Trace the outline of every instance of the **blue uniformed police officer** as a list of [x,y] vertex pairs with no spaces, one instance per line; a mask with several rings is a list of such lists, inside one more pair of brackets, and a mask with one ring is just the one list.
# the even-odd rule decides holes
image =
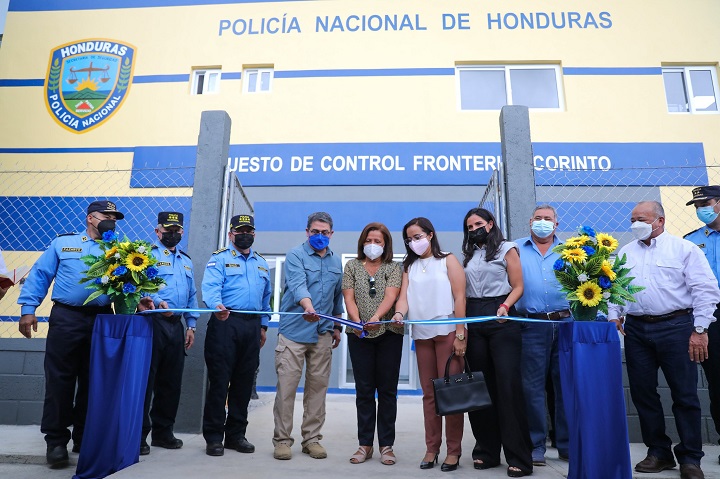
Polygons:
[[[20,332],[29,339],[32,335],[31,330],[37,332],[36,308],[41,304],[54,280],[52,299],[54,303],[49,318],[44,365],[45,373],[45,397],[41,427],[47,446],[47,462],[52,468],[64,467],[68,462],[67,445],[72,435],[74,452],[79,452],[87,412],[90,347],[93,325],[97,314],[112,314],[110,297],[102,295],[87,304],[83,304],[92,291],[79,284],[88,267],[80,258],[86,255],[102,255],[102,250],[96,240],[101,238],[104,232],[115,229],[116,220],[122,220],[124,216],[112,201],[93,201],[87,208],[86,232],[61,234],[52,241],[49,247],[34,264],[18,299],[21,306]],[[71,435],[68,426],[74,426]]]
[[[153,313],[153,350],[144,407],[142,435],[140,455],[150,454],[150,447],[147,443],[147,436],[152,431],[151,445],[171,449],[180,449],[184,443],[173,435],[173,429],[180,399],[185,353],[194,343],[194,335],[198,313],[184,312],[187,331],[181,321],[183,314],[167,313]],[[152,254],[157,260],[158,276],[165,280],[167,286],[152,297],[155,307],[161,309],[198,309],[191,257],[177,247],[183,236],[183,214],[178,212],[159,212],[156,230],[157,239],[152,246]]]
[[[226,447],[245,453],[252,453],[256,449],[245,437],[247,425],[247,410],[251,395],[255,372],[259,364],[259,352],[265,341],[269,314],[241,314],[227,310],[258,311],[269,311],[270,306],[271,286],[268,262],[251,248],[255,237],[254,217],[249,215],[236,215],[231,219],[228,237],[233,246],[215,252],[208,261],[202,283],[203,300],[209,308],[221,310],[210,317],[205,342],[205,358],[209,381],[203,419],[203,434],[207,444],[206,453],[211,456],[222,456]],[[228,406],[227,420],[225,411],[226,397]]]
[[[704,226],[688,234],[684,238],[696,244],[703,251],[720,285],[720,185],[697,187],[692,190],[693,198],[686,205],[695,205],[697,218],[703,222]],[[708,380],[708,389],[710,400],[710,410],[715,426],[716,432],[720,433],[720,321],[715,321],[708,327],[708,359],[701,363]],[[715,318],[720,319],[720,308],[715,311]]]

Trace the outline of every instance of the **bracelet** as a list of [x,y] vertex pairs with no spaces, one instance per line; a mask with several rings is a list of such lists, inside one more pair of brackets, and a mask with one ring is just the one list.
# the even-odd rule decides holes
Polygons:
[[508,310],[508,313],[510,308],[504,303],[501,303],[499,307],[504,307],[507,312]]
[[396,314],[400,314],[403,319],[404,319],[405,315],[401,312],[399,311],[395,311],[394,315],[393,316]]

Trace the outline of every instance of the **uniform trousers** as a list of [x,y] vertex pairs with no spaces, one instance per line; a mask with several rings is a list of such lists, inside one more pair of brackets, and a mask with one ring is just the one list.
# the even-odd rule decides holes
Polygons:
[[319,335],[317,343],[300,343],[290,340],[280,333],[275,351],[275,365],[278,379],[276,396],[273,410],[275,427],[272,441],[275,446],[281,443],[291,446],[295,442],[292,437],[294,405],[298,386],[305,366],[305,378],[303,400],[303,408],[304,412],[301,426],[302,446],[322,440],[321,430],[326,418],[326,397],[331,369],[332,351],[332,335],[330,331]]
[[[40,431],[45,434],[45,441],[49,447],[62,446],[67,445],[71,437],[76,445],[81,445],[87,412],[90,351],[93,326],[97,314],[112,314],[111,307],[80,307],[70,306],[55,302],[50,314],[44,362],[45,376],[45,397]],[[73,426],[72,436],[67,428]]]
[[173,437],[173,429],[179,404],[185,355],[185,331],[179,315],[170,317],[166,317],[159,314],[153,314],[153,348],[145,399],[143,415],[142,437],[146,439],[152,428],[152,438],[158,440],[169,439]]
[[[359,446],[373,446],[376,421],[379,447],[393,446],[395,439],[395,425],[397,413],[397,397],[399,374],[403,345],[403,335],[390,331],[386,331],[376,338],[360,338],[353,334],[348,334],[348,347],[353,369],[356,393],[356,402]],[[375,397],[377,391],[377,410]]]
[[[720,321],[715,321],[709,326],[708,333],[708,359],[702,362],[701,364],[707,378],[710,403],[710,411],[715,427],[716,432],[720,435]],[[715,312],[716,318],[720,317],[720,309]]]
[[[520,322],[508,321],[501,323],[494,321],[468,324],[468,334],[467,357],[473,371],[482,371],[494,406],[469,413],[469,419],[476,442],[472,455],[474,460],[480,460],[489,465],[496,465],[500,463],[500,452],[502,447],[508,466],[516,467],[527,473],[532,471],[532,450],[523,391],[521,367],[522,339]],[[467,316],[494,316],[506,297],[467,298]],[[513,306],[508,315],[517,316]]]
[[[446,364],[453,350],[453,344],[455,337],[455,332],[453,331],[446,335],[441,335],[428,339],[415,339],[415,346],[419,377],[423,394],[423,410],[426,448],[426,453],[439,454],[442,442],[442,431],[443,417],[436,415],[434,393],[432,379],[444,376]],[[460,455],[462,451],[461,445],[464,427],[464,414],[445,415],[445,434],[447,450],[447,455]],[[462,370],[464,365],[457,356],[451,363],[449,374],[459,374]]]
[[[245,437],[248,421],[248,405],[250,400],[255,371],[259,364],[261,319],[259,315],[231,313],[227,320],[221,322],[213,314],[208,323],[204,353],[209,383],[207,391],[203,419],[203,435],[207,443],[222,442],[224,436],[226,441],[235,441]],[[228,406],[227,417],[225,408],[226,401]]]
[[648,454],[666,460],[672,460],[672,441],[665,431],[665,417],[658,390],[658,367],[662,370],[669,387],[673,403],[672,409],[680,442],[673,449],[679,464],[689,463],[699,465],[702,457],[701,410],[697,390],[698,371],[697,364],[689,360],[688,349],[694,321],[692,314],[685,314],[662,322],[646,323],[628,314],[625,326],[625,350],[630,393],[638,414],[643,441],[648,448]]

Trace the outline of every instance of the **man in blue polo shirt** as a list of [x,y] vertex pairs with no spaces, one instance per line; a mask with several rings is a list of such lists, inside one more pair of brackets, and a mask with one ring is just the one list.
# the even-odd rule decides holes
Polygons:
[[[567,460],[569,451],[569,436],[561,389],[558,346],[559,324],[555,322],[541,323],[528,322],[522,325],[522,375],[531,439],[533,445],[532,462],[537,466],[545,466],[546,439],[548,430],[546,408],[546,384],[549,376],[553,385],[554,396],[555,438],[560,459]],[[556,209],[546,204],[535,208],[530,221],[531,236],[517,240],[523,273],[524,293],[515,306],[519,314],[528,318],[555,321],[572,321],[569,305],[554,274],[553,264],[559,259],[559,255],[551,250],[560,243],[554,232],[559,224]]]
[[324,459],[328,455],[320,442],[322,438],[321,429],[325,420],[325,402],[331,368],[332,349],[339,345],[341,326],[335,326],[332,320],[318,318],[317,313],[339,317],[343,314],[342,277],[341,259],[330,250],[329,242],[333,232],[333,221],[329,214],[317,211],[308,217],[306,232],[307,241],[287,253],[285,264],[285,286],[280,308],[282,312],[305,313],[304,315],[281,315],[277,346],[275,350],[275,363],[278,379],[274,411],[275,426],[273,439],[275,459],[284,460],[291,459],[293,415],[296,392],[304,367],[306,368],[304,391],[304,412],[302,426],[302,452],[316,459]]

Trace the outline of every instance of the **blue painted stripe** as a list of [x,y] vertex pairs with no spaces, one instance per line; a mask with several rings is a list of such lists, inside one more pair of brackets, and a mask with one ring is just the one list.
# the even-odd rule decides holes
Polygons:
[[662,75],[662,67],[563,67],[563,75],[609,75],[613,76],[634,75]]
[[[10,196],[0,196],[0,218],[22,218],[22,228],[15,221],[0,221],[0,248],[9,251],[44,251],[57,234],[85,230],[85,211],[90,202],[104,198],[94,197],[74,197],[32,196],[28,197]],[[117,232],[133,239],[155,240],[154,230],[157,223],[157,213],[161,211],[178,211],[185,215],[186,224],[190,224],[191,197],[169,197],[152,196],[148,197],[116,197],[110,198],[116,203],[118,210],[125,214],[125,219],[117,222]],[[184,248],[188,245],[185,237],[179,247]]]
[[26,12],[33,11],[56,11],[79,10],[95,10],[116,9],[162,7],[192,6],[199,5],[220,5],[250,3],[275,3],[305,1],[307,0],[104,0],[100,2],[93,0],[11,0],[8,11]]
[[300,78],[323,77],[358,77],[413,76],[452,76],[456,73],[454,68],[391,68],[387,69],[338,69],[316,70],[300,70],[274,71],[274,78]]
[[44,86],[44,79],[0,79],[0,87],[40,87]]
[[0,154],[41,154],[64,153],[104,153],[127,152],[132,152],[136,149],[132,147],[87,147],[85,148],[0,148]]
[[190,78],[190,74],[169,74],[165,75],[139,75],[133,77],[133,83],[167,83],[188,82]]
[[242,76],[242,72],[225,72],[221,73],[221,80],[240,80]]
[[136,188],[185,187],[192,187],[194,183],[194,177],[197,147],[192,146],[178,146],[159,149],[155,147],[136,147],[133,161],[130,188]]

